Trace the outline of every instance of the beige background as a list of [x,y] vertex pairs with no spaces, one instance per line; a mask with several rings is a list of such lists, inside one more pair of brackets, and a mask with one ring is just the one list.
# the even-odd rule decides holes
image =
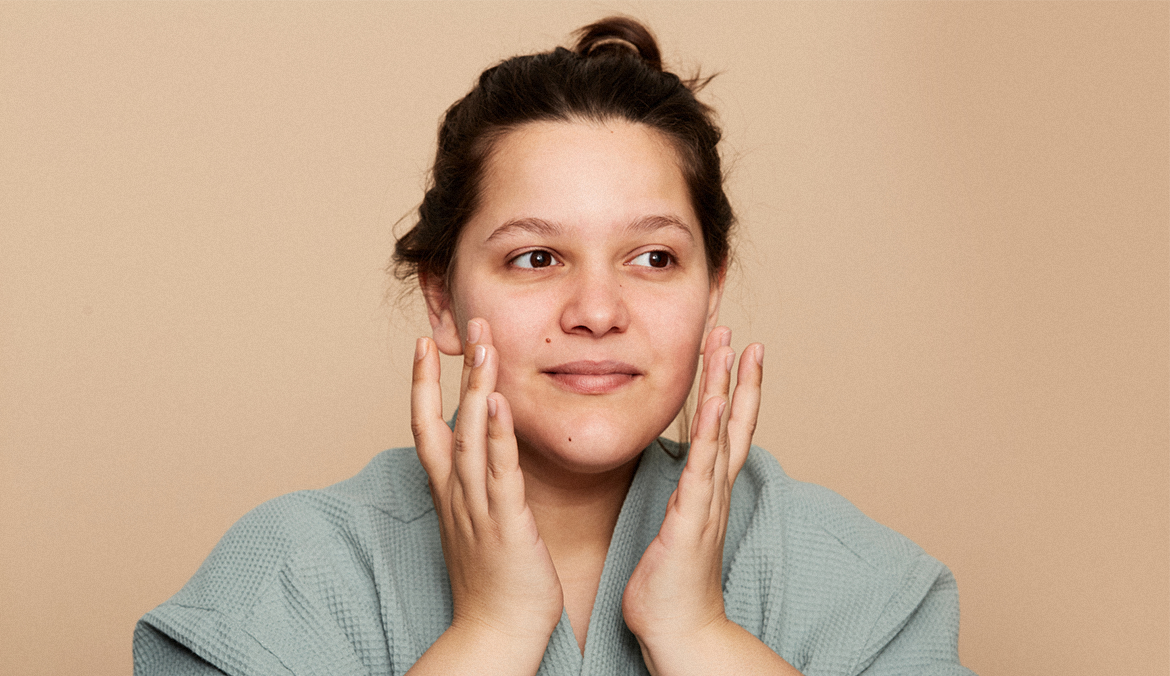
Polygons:
[[487,65],[506,56],[563,42],[571,29],[617,9],[644,18],[657,30],[670,65],[721,72],[705,95],[722,111],[742,232],[739,262],[724,314],[740,346],[757,339],[770,345],[760,442],[797,478],[829,485],[948,564],[961,585],[963,661],[982,675],[1168,673],[1170,372],[1170,5],[1166,3],[610,4],[3,4],[0,20],[0,674],[128,673],[133,622],[180,587],[231,523],[266,498],[347,478],[383,448],[406,444],[410,349],[425,324],[416,303],[397,310],[384,270],[395,224],[420,198],[438,117]]

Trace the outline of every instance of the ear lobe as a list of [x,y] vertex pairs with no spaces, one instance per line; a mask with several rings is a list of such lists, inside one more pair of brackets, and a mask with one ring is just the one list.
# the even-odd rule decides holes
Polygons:
[[432,328],[432,336],[440,352],[447,355],[461,355],[463,351],[463,342],[451,304],[451,299],[444,280],[428,274],[420,273],[419,278],[420,287],[426,303],[429,322]]

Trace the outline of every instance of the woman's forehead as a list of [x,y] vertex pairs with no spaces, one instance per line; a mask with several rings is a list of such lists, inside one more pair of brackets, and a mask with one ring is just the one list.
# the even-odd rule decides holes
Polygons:
[[609,224],[615,228],[657,228],[667,224],[681,225],[693,236],[698,233],[698,221],[694,213],[687,184],[679,166],[677,152],[662,134],[644,125],[621,120],[603,122],[544,122],[528,124],[501,137],[487,162],[475,215],[468,226],[490,229],[482,234],[482,242],[499,230],[547,228],[549,223],[567,228],[584,222]]
[[[522,237],[533,236],[549,239],[570,237],[573,233],[559,223],[535,218],[521,218],[509,221],[494,229],[488,237],[487,242],[506,240],[510,237]],[[693,243],[697,241],[690,227],[680,219],[671,215],[661,215],[655,214],[638,218],[617,229],[620,235],[633,235],[658,233],[664,230],[681,236]]]

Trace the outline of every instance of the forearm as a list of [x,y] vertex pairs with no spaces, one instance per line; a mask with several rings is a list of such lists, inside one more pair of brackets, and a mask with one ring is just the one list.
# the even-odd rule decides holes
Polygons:
[[731,620],[724,620],[707,627],[697,635],[685,637],[638,638],[645,663],[652,676],[708,676],[754,674],[781,676],[801,676],[799,672],[764,643]]
[[503,635],[483,627],[457,627],[453,624],[420,658],[407,672],[408,676],[457,676],[461,675],[490,676],[532,676],[537,672],[547,645],[548,637],[544,639]]

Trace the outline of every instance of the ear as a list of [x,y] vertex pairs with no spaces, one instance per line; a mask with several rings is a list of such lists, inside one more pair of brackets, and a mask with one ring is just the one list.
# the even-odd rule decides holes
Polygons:
[[447,355],[461,355],[463,351],[463,341],[458,326],[458,322],[453,312],[451,299],[445,280],[436,275],[419,273],[419,283],[426,303],[428,318],[432,328],[433,339],[440,352]]
[[718,271],[717,275],[710,285],[707,316],[703,342],[704,346],[706,342],[706,337],[718,324],[718,319],[720,304],[724,289],[727,267],[726,262]]

